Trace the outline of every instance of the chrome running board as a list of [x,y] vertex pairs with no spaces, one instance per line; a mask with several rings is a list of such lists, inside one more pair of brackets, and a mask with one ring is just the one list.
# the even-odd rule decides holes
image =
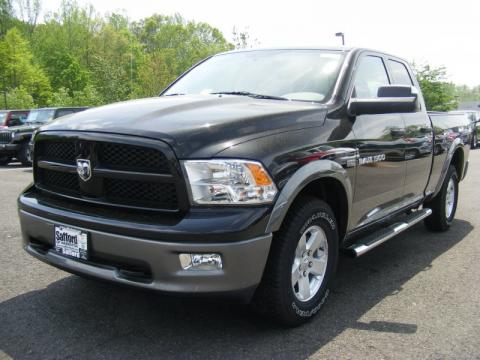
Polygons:
[[416,211],[407,216],[403,221],[391,225],[361,239],[359,242],[349,247],[348,250],[356,257],[360,256],[364,254],[402,232],[424,219],[432,214],[432,210],[428,208],[424,208],[424,209]]

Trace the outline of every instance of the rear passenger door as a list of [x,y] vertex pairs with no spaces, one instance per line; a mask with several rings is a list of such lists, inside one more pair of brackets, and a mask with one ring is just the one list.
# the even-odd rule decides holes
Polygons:
[[[402,113],[402,117],[405,123],[406,129],[404,140],[405,144],[406,173],[404,189],[404,198],[413,201],[421,199],[426,188],[429,179],[432,161],[433,141],[433,131],[430,120],[426,114],[425,109],[421,109],[422,102],[418,101],[418,106],[416,112],[406,113]],[[393,84],[402,85],[415,86],[418,90],[418,85],[414,79],[414,75],[409,70],[408,65],[401,60],[392,58],[388,58],[387,63]]]
[[[359,159],[356,174],[355,190],[352,217],[353,223],[357,226],[362,226],[379,219],[389,213],[402,202],[403,188],[405,177],[405,157],[403,137],[405,133],[405,125],[401,114],[369,114],[356,116],[353,120],[353,128],[359,153]],[[361,99],[371,99],[377,97],[379,87],[391,84],[383,56],[368,53],[361,56],[357,61],[352,92],[352,96]]]

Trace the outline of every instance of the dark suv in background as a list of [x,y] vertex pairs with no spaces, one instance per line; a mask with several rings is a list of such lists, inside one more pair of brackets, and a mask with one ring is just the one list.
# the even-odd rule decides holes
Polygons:
[[24,166],[31,166],[31,147],[28,145],[33,134],[39,127],[48,123],[60,117],[72,114],[86,109],[86,107],[60,107],[58,108],[50,108],[34,109],[30,111],[24,123],[0,131],[0,165],[7,165],[14,158],[18,159]]
[[0,110],[0,129],[1,129],[13,126],[18,126],[23,124],[26,120],[28,116],[29,112],[29,110]]

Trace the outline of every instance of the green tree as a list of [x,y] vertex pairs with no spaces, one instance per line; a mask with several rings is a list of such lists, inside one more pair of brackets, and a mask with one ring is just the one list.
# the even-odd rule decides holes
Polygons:
[[133,97],[136,98],[156,96],[173,81],[176,77],[168,64],[164,53],[160,52],[147,56],[143,64],[140,65],[139,69],[137,82],[134,90]]
[[47,77],[39,65],[33,63],[33,56],[30,51],[28,42],[16,28],[12,28],[6,34],[4,38],[0,43],[0,78],[5,79],[5,86],[8,92],[14,89],[21,87],[27,91],[32,97],[36,104],[43,105],[47,103],[51,93],[51,89],[49,81]]
[[52,77],[52,86],[57,89],[61,87],[66,87],[72,96],[73,92],[83,90],[89,81],[89,73],[82,67],[77,59],[67,53],[58,53],[53,56],[51,63],[54,67],[56,75]]
[[13,20],[13,10],[12,5],[10,0],[0,0],[0,36],[4,36],[9,28],[11,27]]
[[251,39],[247,27],[243,30],[239,30],[237,27],[233,27],[232,34],[232,40],[235,47],[235,49],[239,49],[252,48],[258,45],[258,40],[256,39]]
[[480,85],[473,87],[469,87],[465,85],[460,85],[462,86],[456,86],[456,87],[455,91],[457,99],[459,102],[476,101],[480,101]]
[[431,111],[449,111],[457,108],[458,104],[455,94],[455,85],[452,83],[447,81],[447,76],[446,69],[443,67],[434,68],[427,64],[420,66],[415,66],[415,72],[423,94],[427,109]]
[[74,91],[72,98],[72,106],[90,106],[92,107],[104,104],[103,103],[103,99],[97,91],[93,85],[87,85],[85,88],[79,91]]
[[133,32],[144,47],[147,53],[162,53],[167,66],[173,71],[173,75],[177,76],[202,59],[219,52],[225,51],[233,49],[233,45],[228,43],[220,31],[205,23],[198,23],[191,21],[187,21],[179,15],[171,16],[165,16],[157,14],[132,24]]
[[18,87],[9,91],[7,94],[7,100],[8,108],[13,109],[29,109],[35,107],[35,104],[32,97],[26,89],[22,87]]
[[15,0],[18,18],[13,17],[10,0],[0,0],[0,78],[9,94],[29,94],[37,106],[52,105],[96,105],[135,98],[156,95],[180,74],[202,59],[222,51],[230,50],[235,47],[227,41],[219,30],[207,24],[188,21],[178,15],[171,16],[155,15],[133,23],[123,14],[115,13],[101,17],[92,6],[79,6],[76,0],[63,0],[55,12],[46,12],[42,20],[38,18],[41,5],[40,0]]

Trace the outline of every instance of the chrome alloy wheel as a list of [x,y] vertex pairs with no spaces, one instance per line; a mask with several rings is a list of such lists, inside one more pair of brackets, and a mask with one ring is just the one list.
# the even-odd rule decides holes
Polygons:
[[454,180],[451,177],[448,183],[446,192],[445,211],[446,217],[448,220],[451,216],[454,208],[456,193]]
[[318,292],[322,284],[327,267],[328,255],[328,244],[326,236],[324,232],[320,227],[315,225],[307,228],[301,236],[296,248],[294,261],[292,266],[291,277],[292,288],[295,295],[299,301],[304,302],[311,300]]

